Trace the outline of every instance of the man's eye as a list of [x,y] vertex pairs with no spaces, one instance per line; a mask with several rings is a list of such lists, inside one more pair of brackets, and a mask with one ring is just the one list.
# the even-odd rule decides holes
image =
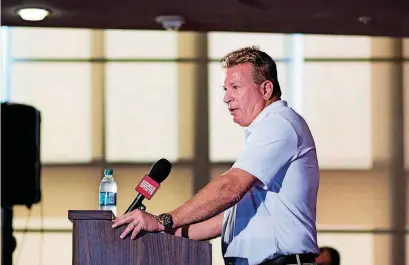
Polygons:
[[233,90],[237,90],[238,88],[238,86],[233,86],[233,88],[232,86]]

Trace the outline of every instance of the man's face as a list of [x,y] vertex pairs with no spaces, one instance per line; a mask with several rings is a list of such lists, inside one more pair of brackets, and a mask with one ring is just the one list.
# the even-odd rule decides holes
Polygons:
[[233,117],[235,123],[236,123],[243,127],[247,127],[253,121],[266,105],[266,101],[263,95],[263,89],[258,85],[254,83],[253,76],[253,66],[250,64],[242,64],[226,69],[225,75],[224,86],[225,92],[224,101],[228,106],[229,111]]
[[331,255],[329,251],[324,251],[320,253],[320,254],[316,259],[316,261],[317,265],[332,265],[332,260]]

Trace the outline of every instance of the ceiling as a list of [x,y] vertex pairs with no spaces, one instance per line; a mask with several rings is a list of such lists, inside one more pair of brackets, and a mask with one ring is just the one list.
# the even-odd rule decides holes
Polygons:
[[[1,0],[1,25],[16,26],[96,28],[147,29],[163,29],[161,25],[155,22],[155,17],[161,15],[179,15],[184,17],[186,22],[179,30],[198,31],[232,31],[255,32],[332,34],[386,36],[404,36],[409,37],[409,0],[346,0],[340,1],[332,0],[297,0],[162,0],[151,0],[145,1],[129,0]],[[25,22],[15,12],[18,7],[40,7],[50,9],[52,13],[49,17],[40,22]],[[366,24],[359,21],[362,16],[370,17],[370,21]]]

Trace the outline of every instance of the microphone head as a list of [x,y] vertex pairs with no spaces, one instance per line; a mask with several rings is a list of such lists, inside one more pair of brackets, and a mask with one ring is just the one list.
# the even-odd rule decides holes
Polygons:
[[172,165],[167,159],[166,159],[163,158],[154,163],[154,164],[151,168],[148,174],[148,176],[158,183],[160,183],[164,181],[167,178],[171,171]]

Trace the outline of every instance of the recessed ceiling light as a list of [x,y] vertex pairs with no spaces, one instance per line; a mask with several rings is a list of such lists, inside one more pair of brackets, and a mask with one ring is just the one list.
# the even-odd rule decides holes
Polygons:
[[40,21],[44,19],[50,13],[48,10],[40,8],[23,8],[17,11],[17,12],[23,20],[32,21]]

